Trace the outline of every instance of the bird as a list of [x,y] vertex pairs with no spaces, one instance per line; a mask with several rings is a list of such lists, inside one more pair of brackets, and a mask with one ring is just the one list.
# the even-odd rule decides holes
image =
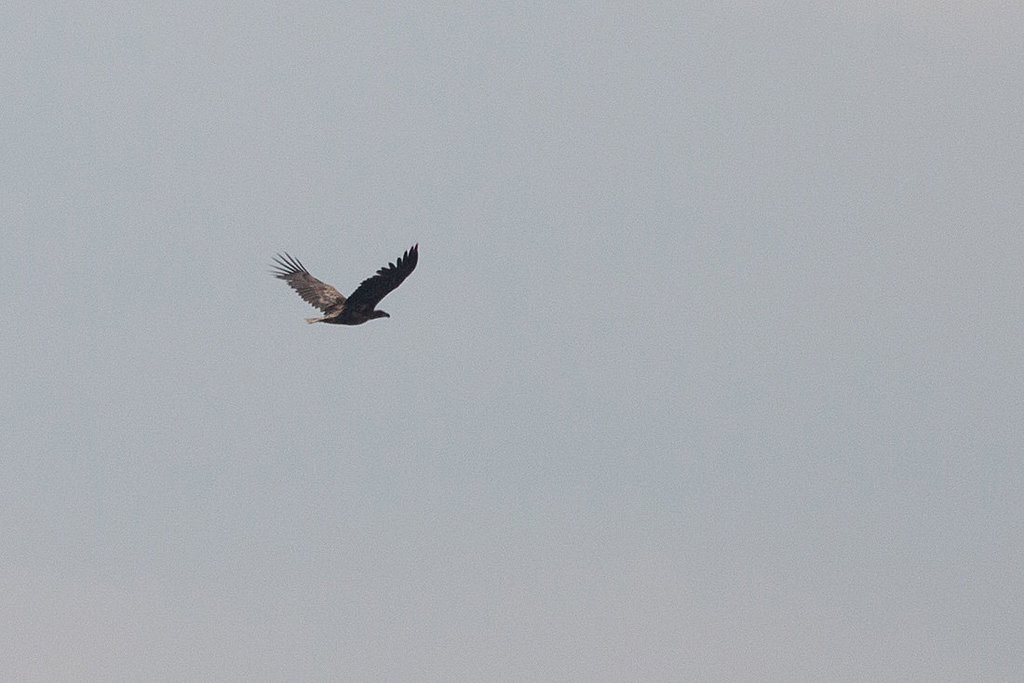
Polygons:
[[376,274],[366,279],[346,298],[336,289],[312,276],[300,262],[286,252],[276,255],[271,274],[287,282],[289,286],[297,292],[301,298],[324,313],[322,317],[306,318],[307,323],[323,323],[347,325],[358,325],[377,318],[391,317],[384,310],[375,310],[380,301],[403,282],[414,270],[418,261],[418,244],[415,244],[393,263],[379,269]]

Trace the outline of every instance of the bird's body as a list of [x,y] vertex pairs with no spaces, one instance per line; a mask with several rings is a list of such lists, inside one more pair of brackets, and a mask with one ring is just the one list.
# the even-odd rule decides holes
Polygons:
[[322,317],[306,318],[307,323],[323,322],[332,324],[357,325],[376,318],[391,317],[385,312],[374,308],[389,293],[401,284],[416,267],[418,260],[418,245],[415,245],[394,263],[378,270],[375,275],[363,281],[347,299],[335,288],[313,277],[298,260],[285,253],[275,258],[275,276],[286,281],[303,299],[324,313]]

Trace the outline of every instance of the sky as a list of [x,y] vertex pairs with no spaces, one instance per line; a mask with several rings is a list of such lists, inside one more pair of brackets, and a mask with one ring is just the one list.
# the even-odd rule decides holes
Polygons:
[[[1024,117],[1024,4],[988,2],[767,3],[626,3],[184,2],[7,3],[0,11],[6,37],[0,48],[0,282],[0,678],[7,680],[1018,680],[1024,677],[1024,362]],[[286,250],[344,294],[418,242],[418,269],[380,304],[392,317],[353,327],[304,324],[316,312],[269,273],[272,255]]]

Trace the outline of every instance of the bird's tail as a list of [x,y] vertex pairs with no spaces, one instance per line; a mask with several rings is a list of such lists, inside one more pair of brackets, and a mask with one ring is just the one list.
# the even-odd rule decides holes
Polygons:
[[323,317],[319,317],[317,318],[306,318],[305,321],[310,324],[323,321],[324,319]]

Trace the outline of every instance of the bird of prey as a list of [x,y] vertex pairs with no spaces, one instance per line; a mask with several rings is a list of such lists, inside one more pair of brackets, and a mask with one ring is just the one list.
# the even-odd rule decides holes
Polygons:
[[418,244],[412,247],[394,263],[379,269],[375,275],[363,281],[347,299],[335,288],[313,277],[299,261],[286,253],[276,255],[273,275],[287,282],[304,300],[325,313],[322,317],[306,318],[307,323],[321,322],[334,324],[357,325],[376,318],[390,317],[388,313],[374,308],[385,296],[400,285],[416,267],[418,260]]

